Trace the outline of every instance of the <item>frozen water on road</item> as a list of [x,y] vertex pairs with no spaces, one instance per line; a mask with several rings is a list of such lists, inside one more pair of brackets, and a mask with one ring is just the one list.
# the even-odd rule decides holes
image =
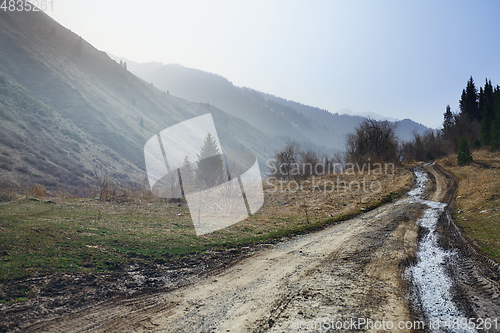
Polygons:
[[[427,321],[426,328],[431,324],[430,330],[433,332],[476,332],[476,330],[460,324],[460,320],[465,317],[456,307],[452,300],[450,292],[452,285],[452,281],[446,272],[446,268],[451,259],[458,256],[456,252],[443,250],[438,244],[439,234],[435,231],[439,216],[443,213],[446,203],[424,200],[420,198],[424,191],[424,185],[427,178],[426,174],[420,170],[415,171],[417,186],[409,192],[409,201],[427,205],[429,208],[425,210],[424,215],[418,222],[419,226],[429,231],[418,244],[417,261],[416,265],[409,267],[406,272],[413,281],[416,288],[416,298],[420,300],[423,311]],[[458,326],[453,324],[459,322]]]

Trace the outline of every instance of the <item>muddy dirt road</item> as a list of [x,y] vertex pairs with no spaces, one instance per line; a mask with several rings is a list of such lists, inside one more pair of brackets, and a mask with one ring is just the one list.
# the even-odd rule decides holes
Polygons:
[[[391,322],[395,332],[399,322],[404,322],[407,328],[417,321],[425,319],[423,314],[411,302],[411,284],[403,278],[406,266],[415,263],[419,233],[417,223],[427,206],[404,198],[350,220],[307,235],[299,236],[261,251],[241,261],[220,273],[206,277],[193,279],[192,284],[167,292],[104,303],[92,308],[48,321],[39,321],[24,328],[29,331],[72,332],[88,331],[111,332],[273,332],[320,331],[321,325],[325,332],[332,325],[343,324],[342,331],[366,330],[367,326],[357,326],[359,317],[369,321]],[[456,185],[453,180],[433,166],[427,166],[430,176],[423,197],[430,200],[448,202],[452,199]],[[458,302],[464,302],[459,307],[470,315],[474,314],[473,298],[467,296],[467,290],[459,288],[455,296]],[[494,276],[489,276],[490,299],[494,292]],[[474,267],[474,263],[467,261],[466,265]],[[382,331],[375,328],[366,331]],[[497,304],[492,299],[490,306]],[[399,331],[412,331],[406,328]],[[469,283],[465,287],[473,288]]]

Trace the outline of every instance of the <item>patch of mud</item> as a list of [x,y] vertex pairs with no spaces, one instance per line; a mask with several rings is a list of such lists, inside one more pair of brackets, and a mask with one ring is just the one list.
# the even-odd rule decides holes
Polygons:
[[86,273],[60,274],[22,279],[0,283],[0,299],[8,299],[27,298],[27,301],[19,301],[11,303],[0,303],[0,332],[19,331],[24,325],[42,320],[50,320],[71,313],[94,307],[104,302],[117,302],[139,296],[157,292],[166,292],[190,284],[192,279],[214,274],[232,266],[236,262],[253,254],[260,249],[269,246],[265,244],[251,247],[242,247],[217,251],[213,251],[203,255],[192,255],[184,259],[171,261],[164,264],[137,265],[124,267],[116,267],[115,271],[103,273]]

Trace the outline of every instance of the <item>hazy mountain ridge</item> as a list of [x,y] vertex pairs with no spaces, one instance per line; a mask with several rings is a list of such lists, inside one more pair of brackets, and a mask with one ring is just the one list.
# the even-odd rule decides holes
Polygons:
[[384,116],[374,112],[355,112],[349,109],[344,108],[342,109],[337,111],[337,113],[364,117],[373,119],[381,121],[388,120],[386,121],[396,122],[400,120],[395,118],[389,117]]
[[190,102],[167,94],[144,82],[112,60],[105,53],[94,48],[83,39],[62,26],[42,12],[0,12],[0,179],[21,184],[41,182],[54,187],[64,185],[74,188],[87,185],[94,180],[93,171],[95,167],[99,172],[122,181],[143,182],[146,177],[143,150],[144,143],[154,134],[175,123],[209,112],[213,114],[223,149],[240,150],[253,150],[261,161],[271,156],[280,143],[242,121],[212,106]]
[[[187,68],[177,64],[169,64],[147,71],[147,67],[151,68],[150,64],[138,64],[122,58],[126,62],[132,64],[131,71],[146,81],[151,82],[156,86],[175,95],[191,101],[209,103],[248,122],[268,134],[323,146],[325,151],[333,152],[344,148],[345,135],[353,130],[365,117],[355,115],[339,114],[333,114],[325,110],[281,98],[248,88],[235,86],[227,79],[216,74],[209,73],[196,69]],[[404,141],[411,140],[414,131],[421,133],[429,128],[410,120],[400,121],[398,128],[398,135]],[[121,58],[114,57],[119,62]]]

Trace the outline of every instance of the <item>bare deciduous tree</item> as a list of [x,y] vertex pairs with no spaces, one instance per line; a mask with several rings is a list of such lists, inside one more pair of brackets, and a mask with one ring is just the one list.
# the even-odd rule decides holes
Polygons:
[[398,123],[392,123],[388,121],[379,121],[372,119],[366,119],[356,127],[355,132],[347,135],[346,150],[346,159],[350,162],[355,163],[376,162],[392,162],[397,161],[398,143],[395,131]]

